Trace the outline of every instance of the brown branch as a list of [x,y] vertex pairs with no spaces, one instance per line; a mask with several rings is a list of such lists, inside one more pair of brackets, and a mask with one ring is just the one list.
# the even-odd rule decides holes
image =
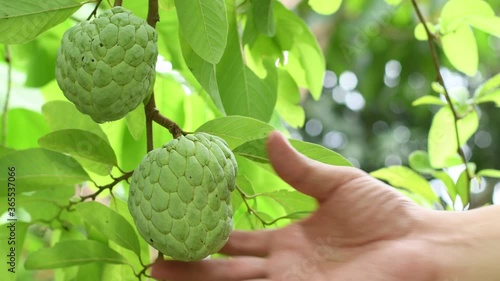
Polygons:
[[86,196],[82,196],[80,199],[81,202],[86,200],[87,199],[92,198],[90,199],[95,200],[97,196],[105,190],[109,189],[111,191],[113,187],[123,180],[128,180],[132,175],[134,171],[130,171],[117,178],[113,178],[113,182],[110,183],[106,185],[98,187],[98,191],[97,191],[94,193]]
[[[154,91],[153,91],[149,100],[145,107],[146,121],[147,148],[147,152],[148,152],[154,149],[153,142],[153,130],[152,123],[155,115],[158,114],[157,112],[155,100]],[[156,24],[159,20],[158,4],[158,0],[148,0],[148,8],[147,23],[154,28],[156,28]]]
[[146,105],[145,107],[146,121],[146,126],[147,146],[147,152],[148,152],[154,149],[153,142],[153,126],[152,128],[153,122],[153,116],[156,110],[155,98],[154,97],[154,91],[151,95],[150,99]]
[[182,130],[178,125],[178,124],[163,115],[156,109],[155,108],[155,112],[153,115],[153,121],[154,121],[160,125],[168,129],[171,134],[172,134],[173,138],[179,138],[180,136],[188,134],[188,133]]
[[2,123],[2,134],[1,145],[5,146],[6,142],[7,132],[7,114],[10,97],[12,84],[12,76],[11,78],[12,72],[12,67],[11,63],[10,50],[8,45],[5,45],[5,52],[4,57],[5,61],[7,64],[7,86],[5,100],[3,108]]
[[156,28],[156,23],[160,20],[159,15],[159,13],[158,0],[149,0],[148,8],[147,23],[154,28]]
[[458,126],[458,122],[461,117],[458,114],[454,106],[444,82],[443,78],[440,71],[440,65],[438,56],[436,48],[434,42],[435,37],[430,31],[418,5],[415,0],[412,1],[413,6],[420,21],[423,25],[428,39],[427,41],[432,55],[433,64],[436,71],[436,81],[443,87],[444,91],[444,95],[448,105],[449,105],[452,112],[454,118],[455,136],[457,143],[458,147],[457,151],[465,167],[466,172],[468,180],[467,183],[468,187],[470,187],[470,180],[472,176],[467,166],[467,160],[465,154],[463,150],[460,146],[460,140]]
[[103,0],[98,0],[95,7],[89,16],[88,15],[87,21],[90,20],[93,15],[95,18],[98,9],[102,1]]

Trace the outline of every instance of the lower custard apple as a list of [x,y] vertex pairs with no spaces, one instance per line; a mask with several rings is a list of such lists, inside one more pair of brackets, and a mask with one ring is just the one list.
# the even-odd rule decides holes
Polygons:
[[63,36],[56,60],[56,80],[67,99],[74,103],[79,111],[89,115],[97,123],[118,120],[134,109],[150,95],[155,78],[155,67],[158,55],[156,30],[148,25],[146,21],[132,14],[132,12],[120,6],[116,6],[104,12],[93,20],[81,22],[66,31]]
[[218,251],[225,244],[232,229],[232,216],[231,193],[234,189],[238,167],[234,156],[223,139],[204,133],[194,133],[172,140],[160,148],[150,151],[143,159],[132,175],[128,202],[128,206],[140,235],[153,247],[176,260],[185,261],[200,260]]

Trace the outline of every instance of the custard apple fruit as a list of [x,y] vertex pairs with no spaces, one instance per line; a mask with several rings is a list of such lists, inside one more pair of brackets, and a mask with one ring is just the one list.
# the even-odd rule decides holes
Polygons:
[[218,251],[225,244],[232,229],[233,222],[232,217],[231,193],[234,189],[237,172],[237,163],[233,154],[223,139],[204,133],[194,133],[172,140],[160,148],[150,151],[143,159],[132,175],[128,202],[128,206],[140,235],[153,247],[176,260],[185,261],[200,260]]
[[83,21],[66,31],[63,36],[56,60],[56,80],[67,99],[74,103],[79,111],[89,115],[95,122],[102,123],[108,121],[118,120],[134,109],[150,95],[155,78],[155,66],[158,56],[156,31],[143,20],[122,7],[118,6],[104,12],[98,17],[89,21]]

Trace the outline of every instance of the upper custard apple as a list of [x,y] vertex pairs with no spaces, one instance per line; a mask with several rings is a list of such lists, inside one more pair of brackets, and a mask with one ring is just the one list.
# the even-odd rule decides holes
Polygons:
[[204,133],[195,133],[180,137],[169,142],[162,147],[151,151],[145,156],[134,172],[131,179],[128,206],[140,235],[153,247],[176,260],[187,261],[200,260],[211,254],[215,253],[225,244],[232,229],[232,218],[231,193],[234,189],[237,172],[237,163],[233,154],[223,139]]
[[57,56],[56,65],[56,79],[66,98],[75,104],[78,110],[91,116],[93,120],[100,123],[120,119],[139,105],[150,94],[155,78],[155,66],[158,56],[156,31],[143,20],[120,6],[116,6],[90,21],[82,21],[64,33]]

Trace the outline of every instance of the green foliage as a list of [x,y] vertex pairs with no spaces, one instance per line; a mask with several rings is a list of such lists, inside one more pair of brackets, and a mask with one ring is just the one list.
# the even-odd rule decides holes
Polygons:
[[[74,0],[62,0],[52,1],[30,0],[19,0],[14,3],[8,0],[2,0],[0,3],[0,43],[5,44],[20,44],[25,43],[37,37],[38,35],[64,21],[85,3]],[[18,29],[22,26],[25,28]]]
[[[492,66],[497,58],[488,54],[484,47],[491,38],[500,36],[500,18],[493,12],[499,5],[475,0],[450,0],[432,12],[424,11],[423,23],[415,22],[411,3],[397,0],[381,2],[331,0],[327,1],[305,0],[293,12],[277,0],[236,1],[232,0],[159,0],[158,47],[160,57],[157,63],[153,97],[120,120],[98,124],[67,101],[55,80],[54,71],[57,48],[65,31],[89,16],[95,2],[76,12],[85,3],[74,0],[43,1],[39,0],[0,1],[0,35],[1,53],[11,53],[0,61],[0,72],[11,69],[10,103],[2,116],[2,142],[0,146],[0,167],[16,167],[17,233],[16,251],[21,280],[33,280],[33,270],[52,269],[54,280],[137,280],[146,276],[151,258],[149,245],[140,237],[126,203],[129,195],[129,178],[148,151],[189,132],[204,132],[224,139],[235,156],[239,171],[236,178],[237,190],[230,195],[235,229],[252,230],[284,226],[307,216],[318,207],[314,199],[296,191],[277,176],[270,164],[266,149],[267,135],[275,129],[289,135],[295,134],[310,116],[330,118],[324,124],[334,131],[357,132],[353,141],[366,144],[364,150],[347,144],[345,150],[365,155],[364,162],[378,168],[370,174],[385,181],[419,204],[428,208],[450,209],[471,207],[471,182],[486,178],[500,178],[500,171],[468,158],[463,148],[474,140],[478,130],[484,130],[485,108],[490,103],[500,108],[500,74],[477,75],[468,87],[451,87],[439,79],[431,83],[424,82],[417,90],[409,90],[409,86],[381,86],[381,71],[388,60],[397,60],[402,57],[400,71],[408,76],[423,73],[422,79],[434,79],[436,69],[431,60],[451,67],[472,77],[484,68],[483,61]],[[378,120],[394,120],[394,128],[403,124],[411,116],[410,136],[415,143],[408,151],[408,167],[402,164],[379,168],[373,153],[389,154],[404,149],[386,138],[372,146],[372,133],[362,134]],[[339,105],[331,104],[332,89],[326,86],[325,69],[336,71],[352,70],[359,74],[359,86],[345,95],[360,90],[367,105],[365,115],[346,110],[337,115],[324,114]],[[291,146],[308,157],[330,165],[354,166],[346,156],[318,144],[291,139]],[[140,1],[124,0],[123,5],[145,20],[149,8]],[[442,183],[452,203],[444,203],[442,194],[435,190],[435,180]],[[314,23],[325,21],[336,23],[334,30]],[[0,175],[0,185],[8,186],[9,175],[4,173]],[[436,50],[429,50],[427,42],[415,44],[415,40],[432,40]],[[318,42],[317,38],[326,29],[331,38]],[[103,0],[97,11],[97,16],[110,6]],[[0,189],[0,201],[7,202],[7,189]],[[418,144],[417,135],[428,132],[427,140]],[[453,176],[450,171],[458,165],[466,168]],[[311,107],[306,101],[308,94],[318,107]],[[376,119],[369,113],[378,107],[380,114]],[[0,237],[3,241],[8,235],[3,226]],[[393,42],[382,37],[396,36]],[[320,136],[308,140],[322,141]]]
[[109,263],[126,263],[126,260],[118,253],[107,246],[99,242],[91,240],[68,240],[57,243],[54,247],[48,248],[44,248],[32,253],[25,262],[25,269],[46,269],[66,267],[94,262],[103,261]]
[[[23,192],[34,191],[53,186],[63,185],[72,185],[80,183],[90,179],[79,163],[71,157],[58,152],[54,152],[41,148],[31,148],[33,149],[21,150],[8,154],[0,159],[0,164],[4,167],[10,167],[15,166],[18,171],[16,178],[17,192]],[[5,173],[0,176],[0,184],[7,186],[9,174]],[[8,189],[4,189],[0,191],[0,195],[5,196]]]
[[[115,242],[122,247],[132,250],[139,258],[140,254],[140,247],[138,238],[131,224],[119,214],[106,206],[96,202],[86,202],[76,206],[76,208],[85,222],[99,232],[105,237]],[[100,214],[97,216],[94,214]]]
[[217,64],[221,59],[227,44],[228,32],[228,20],[224,0],[207,1],[197,0],[175,0],[179,24],[184,37],[192,49],[204,60],[213,64]]
[[[439,20],[439,26],[433,26],[432,24],[426,23],[431,33],[435,36],[440,37],[444,53],[452,65],[458,70],[470,76],[474,76],[478,69],[478,48],[472,27],[494,36],[500,37],[500,17],[496,16],[494,11],[490,4],[485,1],[463,0],[450,0],[443,6]],[[422,23],[415,28],[415,35],[418,40],[428,40]]]

